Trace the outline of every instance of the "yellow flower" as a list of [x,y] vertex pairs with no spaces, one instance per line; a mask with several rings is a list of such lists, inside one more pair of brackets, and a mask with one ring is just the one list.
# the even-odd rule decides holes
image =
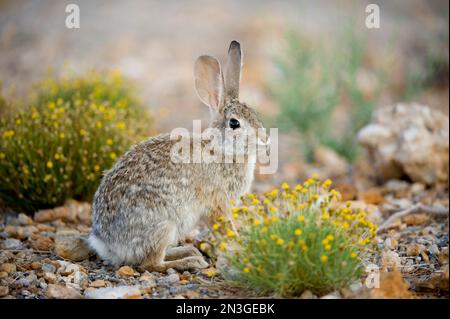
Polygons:
[[327,251],[331,250],[331,245],[328,244],[324,246],[324,249]]
[[65,138],[65,134],[64,133],[60,133],[59,136],[60,139],[64,139]]
[[112,145],[113,144],[113,140],[109,138],[109,140],[108,138],[106,142],[107,144],[108,145]]
[[235,200],[231,199],[230,201],[230,205],[234,206],[235,204]]
[[46,165],[48,169],[49,168],[53,168],[53,163],[50,161],[48,161]]
[[83,129],[80,129],[80,135],[82,136],[86,135],[87,132]]
[[238,217],[238,215],[239,214],[236,213],[232,214],[232,217],[235,219],[239,218]]
[[296,236],[300,236],[302,234],[302,230],[300,229],[295,229],[294,233]]
[[55,159],[58,160],[60,159],[60,156],[57,152],[54,156]]
[[282,189],[286,190],[289,189],[289,185],[287,183],[283,183],[282,185]]
[[49,109],[53,110],[55,107],[55,103],[53,102],[49,102],[47,106],[48,106]]
[[303,215],[299,215],[297,218],[298,221],[300,222],[304,222],[305,220],[305,216]]
[[212,229],[214,230],[218,230],[220,226],[218,226],[220,225],[216,223],[212,225]]
[[230,239],[231,238],[235,237],[235,233],[231,230],[229,230],[227,231],[227,235]]
[[325,239],[322,240],[322,245],[324,245],[324,246],[329,244],[329,240],[325,238]]
[[102,128],[102,123],[99,121],[96,122],[96,127],[98,128]]
[[301,248],[303,252],[307,252],[308,251],[308,247],[305,243],[304,245],[301,245]]
[[254,219],[253,225],[257,226],[260,225],[260,222],[257,218],[255,221]]
[[125,129],[126,125],[123,121],[121,121],[117,123],[116,126],[118,129]]
[[237,207],[233,207],[231,210],[232,213],[235,214],[239,213],[240,209]]
[[246,267],[243,268],[243,272],[245,273],[249,273],[250,272],[250,268],[246,266]]
[[277,223],[278,219],[276,216],[272,216],[271,218],[271,222],[275,223],[276,221]]
[[44,182],[46,183],[52,179],[52,176],[49,174],[47,174],[44,178]]
[[244,258],[243,261],[244,263],[248,263],[249,262],[249,258]]
[[353,259],[357,257],[357,253],[353,252],[350,254],[351,259],[352,258]]
[[0,159],[4,159],[6,156],[4,153],[0,152]]
[[299,184],[297,184],[295,188],[297,191],[301,191],[302,190],[302,186]]
[[328,220],[330,217],[331,216],[327,213],[323,213],[325,214],[322,214],[322,219],[324,220]]
[[279,238],[276,242],[276,244],[280,246],[284,244],[285,241],[283,239]]
[[20,125],[21,124],[21,120],[19,119],[16,120],[16,125]]
[[268,205],[270,203],[269,198],[268,200],[267,198],[263,200],[263,204]]
[[227,247],[227,244],[223,242],[219,244],[219,248],[221,251],[225,251]]
[[323,188],[329,188],[327,187],[331,186],[332,182],[330,179],[327,179],[327,181],[326,179],[322,185]]
[[330,241],[334,240],[334,236],[330,234],[326,236],[326,239]]
[[117,158],[117,155],[113,152],[110,153],[110,157],[113,161],[114,160]]
[[96,165],[95,164],[94,169],[96,172],[100,171],[100,166],[98,165]]
[[265,233],[269,230],[268,229],[267,227],[263,227],[262,229],[261,227],[261,233]]
[[328,260],[328,256],[324,255],[320,256],[320,258],[321,262],[326,263]]
[[244,207],[241,207],[242,212],[244,212],[245,213],[249,211],[249,208],[246,206],[242,206]]
[[274,206],[269,206],[269,211],[273,213],[277,211],[277,208]]
[[252,204],[255,205],[259,204],[259,200],[255,198],[255,199],[252,200]]
[[273,234],[269,237],[273,240],[276,240],[278,238],[277,235]]

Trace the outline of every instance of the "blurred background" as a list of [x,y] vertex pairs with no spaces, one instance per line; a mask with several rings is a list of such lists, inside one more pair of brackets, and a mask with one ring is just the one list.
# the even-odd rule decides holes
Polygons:
[[[283,179],[294,179],[310,172],[308,165],[316,160],[315,151],[318,145],[334,152],[345,164],[357,161],[359,152],[355,137],[358,130],[369,122],[373,111],[377,106],[406,101],[421,102],[448,115],[448,21],[449,5],[447,1],[378,1],[381,11],[381,29],[368,29],[365,25],[367,1],[171,1],[131,1],[124,5],[122,1],[4,1],[0,2],[0,76],[4,97],[17,97],[26,94],[33,83],[43,77],[50,68],[56,75],[69,71],[82,74],[91,69],[117,69],[134,81],[145,105],[152,111],[157,131],[166,131],[179,126],[191,128],[193,119],[207,120],[207,110],[195,95],[192,70],[196,56],[210,54],[224,61],[229,42],[234,39],[241,41],[244,53],[244,68],[241,87],[241,99],[259,110],[267,127],[278,127],[282,132],[279,145],[280,168],[277,174]],[[67,29],[64,24],[66,18],[65,7],[69,2],[79,4],[81,12],[81,29]]]

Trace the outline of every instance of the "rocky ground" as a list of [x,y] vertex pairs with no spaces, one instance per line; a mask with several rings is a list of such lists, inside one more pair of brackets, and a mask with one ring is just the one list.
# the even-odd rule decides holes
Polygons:
[[[129,266],[115,268],[102,261],[90,252],[84,244],[83,239],[90,229],[90,204],[68,201],[63,207],[35,212],[34,217],[12,212],[0,213],[0,298],[42,298],[206,298],[253,297],[251,293],[225,285],[214,266],[195,273],[186,272],[180,273],[171,269],[164,274],[139,270]],[[381,271],[381,288],[368,290],[360,283],[356,283],[349,288],[326,296],[315,296],[307,291],[300,298],[356,298],[360,297],[377,298],[423,298],[448,297],[449,270],[448,265],[448,216],[435,217],[422,213],[407,216],[394,222],[378,236],[379,252],[376,256],[376,262]],[[380,224],[395,212],[411,207],[415,202],[442,207],[449,207],[447,190],[427,189],[421,184],[393,180],[380,187],[357,193],[348,186],[340,186],[343,196],[353,200],[354,205],[365,206],[371,218]],[[200,241],[193,240],[193,244],[200,246]]]

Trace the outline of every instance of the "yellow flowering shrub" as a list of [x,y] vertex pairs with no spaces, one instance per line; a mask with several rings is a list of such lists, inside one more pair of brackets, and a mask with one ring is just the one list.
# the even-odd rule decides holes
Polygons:
[[242,197],[242,205],[232,209],[230,218],[220,217],[217,223],[212,226],[212,240],[232,270],[233,276],[224,273],[225,278],[263,293],[278,293],[282,295],[295,296],[308,289],[317,294],[323,294],[344,287],[356,279],[361,278],[363,269],[363,261],[374,250],[376,226],[367,219],[364,211],[351,209],[350,203],[340,203],[340,195],[337,191],[330,189],[331,181],[321,182],[314,177],[309,179],[303,184],[292,188],[286,183],[261,197],[254,194],[247,194]]
[[118,71],[102,72],[91,71],[81,76],[68,75],[61,78],[49,77],[36,84],[28,101],[14,112],[7,112],[0,120],[0,199],[7,205],[28,211],[62,204],[68,198],[89,199],[95,191],[103,171],[109,169],[115,160],[135,142],[148,135],[152,126],[151,116],[136,96],[130,83],[125,80]]

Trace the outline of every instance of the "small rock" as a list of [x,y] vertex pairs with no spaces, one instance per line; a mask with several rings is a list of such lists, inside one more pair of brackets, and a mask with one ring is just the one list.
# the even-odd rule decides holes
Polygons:
[[116,275],[120,277],[129,277],[134,276],[135,271],[134,270],[134,269],[129,266],[122,266],[116,271]]
[[317,299],[317,296],[313,294],[310,290],[306,290],[300,295],[300,299]]
[[54,273],[56,271],[56,267],[54,265],[47,263],[43,263],[41,267],[42,271],[50,273]]
[[92,287],[97,288],[101,288],[106,286],[106,284],[105,280],[99,279],[94,281],[89,285]]
[[438,246],[435,244],[433,244],[429,246],[428,249],[427,249],[430,254],[435,255],[439,255],[440,252]]
[[449,262],[449,247],[444,247],[443,249],[442,247],[441,253],[439,255],[438,260],[440,265],[448,264]]
[[78,291],[72,288],[60,285],[50,284],[47,289],[47,296],[48,298],[61,299],[78,299],[82,298],[82,297]]
[[425,185],[421,183],[415,183],[411,186],[410,191],[413,195],[423,194],[421,193],[423,193],[425,189]]
[[16,272],[16,265],[11,263],[5,263],[0,265],[0,271],[2,271],[8,273]]
[[12,238],[9,238],[3,241],[3,248],[9,250],[20,250],[24,248],[23,244],[20,240]]
[[36,270],[41,269],[41,265],[42,266],[40,262],[34,261],[36,262],[32,262],[31,264],[31,268],[34,270]]
[[19,278],[16,282],[17,285],[23,285],[21,286],[27,287],[31,286],[37,281],[37,277],[34,273],[30,273],[25,277]]
[[4,296],[8,295],[9,291],[9,288],[6,286],[0,286],[0,297],[4,297]]
[[321,297],[320,299],[342,299],[342,298],[339,292],[336,291]]
[[32,218],[26,215],[27,214],[20,213],[17,218],[17,221],[19,225],[23,225],[24,226],[33,224],[33,222]]
[[81,261],[89,258],[90,250],[89,246],[83,238],[79,236],[58,236],[55,241],[55,253],[62,258],[67,259],[73,261]]
[[382,252],[382,260],[381,262],[383,266],[391,269],[399,269],[401,266],[401,260],[398,254],[398,253],[388,250]]
[[35,250],[42,251],[49,251],[53,249],[54,243],[53,239],[52,239],[48,237],[35,234],[34,234],[30,236],[30,243],[31,247]]
[[48,283],[52,284],[56,283],[57,279],[56,275],[53,273],[49,272],[45,272],[44,274],[44,278]]
[[172,268],[168,268],[166,271],[166,272],[168,275],[175,274],[178,272],[176,270]]
[[419,256],[420,253],[425,250],[425,247],[423,245],[417,244],[411,244],[407,246],[406,253],[407,256]]
[[54,209],[50,209],[40,210],[39,211],[35,213],[34,218],[35,221],[40,223],[45,222],[49,222],[53,221],[57,219],[61,219],[66,220],[75,221],[75,220],[74,216],[71,216],[71,212],[68,208],[63,206],[64,207],[58,207]]
[[413,215],[408,215],[403,218],[403,222],[410,226],[413,226],[420,225],[424,224],[430,220],[430,216],[426,214],[411,214]]
[[0,271],[0,279],[8,277],[8,273],[4,271]]
[[172,274],[164,277],[158,278],[157,283],[160,285],[171,285],[176,283],[179,282],[179,276],[176,272],[176,274]]
[[373,188],[358,193],[358,199],[368,204],[376,205],[380,205],[384,202],[384,198],[382,194],[379,189],[375,188]]
[[388,249],[392,250],[396,250],[398,247],[398,242],[397,240],[390,237],[386,238],[386,239],[384,243],[384,246]]
[[141,289],[137,286],[118,286],[120,287],[115,287],[101,288],[85,293],[85,297],[89,299],[131,299],[141,297]]

